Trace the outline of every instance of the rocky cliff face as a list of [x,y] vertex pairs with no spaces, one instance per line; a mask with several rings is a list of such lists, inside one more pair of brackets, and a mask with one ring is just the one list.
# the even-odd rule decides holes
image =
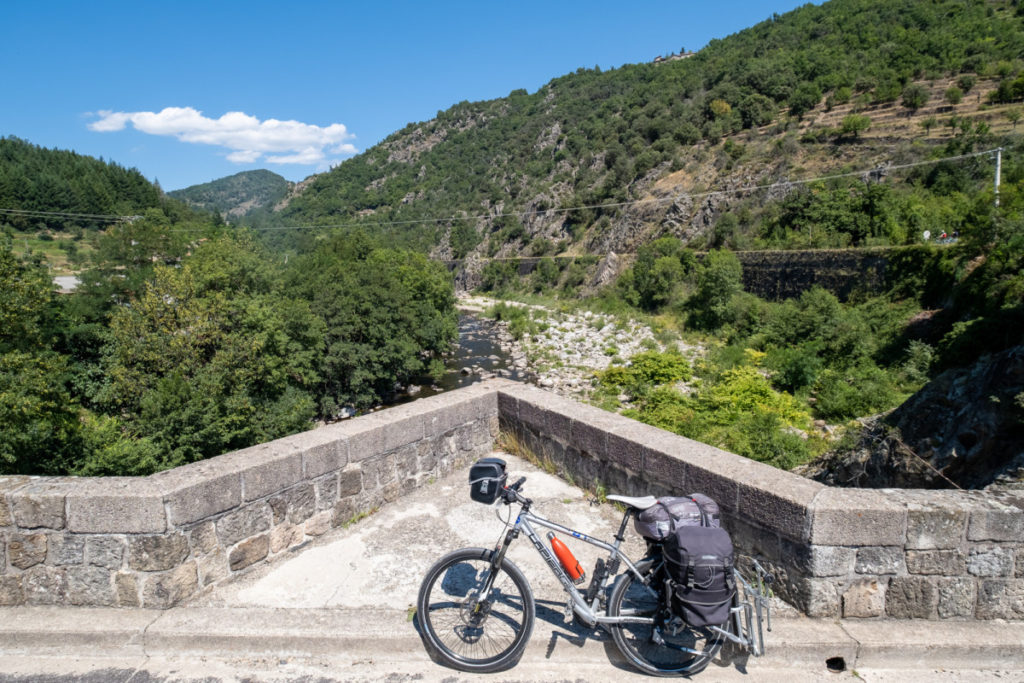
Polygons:
[[971,366],[942,373],[883,420],[867,422],[854,448],[823,457],[806,468],[804,474],[827,484],[859,487],[980,488],[993,485],[1024,488],[1024,345],[982,358]]

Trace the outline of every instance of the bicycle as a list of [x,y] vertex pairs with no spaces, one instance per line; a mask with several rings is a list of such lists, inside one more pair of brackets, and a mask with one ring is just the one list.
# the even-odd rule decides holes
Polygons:
[[[758,656],[764,653],[763,622],[771,630],[767,585],[772,579],[755,560],[750,560],[756,576],[753,584],[734,570],[738,590],[733,593],[726,623],[694,628],[673,613],[666,586],[667,570],[661,551],[662,543],[647,541],[647,554],[636,563],[620,551],[629,521],[641,511],[658,504],[654,497],[607,496],[608,500],[622,504],[626,511],[611,544],[532,513],[533,501],[520,493],[525,477],[506,487],[502,463],[502,472],[491,493],[472,497],[480,502],[501,499],[503,505],[520,505],[519,515],[494,548],[464,548],[445,555],[428,570],[419,590],[416,613],[424,643],[443,663],[461,671],[483,673],[507,669],[519,661],[531,635],[535,619],[535,603],[531,587],[521,570],[505,555],[512,542],[524,532],[567,593],[566,618],[574,616],[586,626],[607,628],[621,654],[638,670],[660,676],[691,674],[704,670],[728,640]],[[564,534],[607,551],[607,558],[597,558],[589,586],[581,590],[571,574],[583,574],[569,563],[568,571],[549,545],[542,542],[535,526]]]

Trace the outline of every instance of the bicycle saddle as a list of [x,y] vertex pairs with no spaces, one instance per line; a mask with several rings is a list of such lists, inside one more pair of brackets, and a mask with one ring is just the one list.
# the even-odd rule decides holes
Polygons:
[[609,495],[605,497],[609,500],[615,501],[634,508],[641,511],[651,507],[657,503],[657,499],[653,496],[633,497],[618,495]]

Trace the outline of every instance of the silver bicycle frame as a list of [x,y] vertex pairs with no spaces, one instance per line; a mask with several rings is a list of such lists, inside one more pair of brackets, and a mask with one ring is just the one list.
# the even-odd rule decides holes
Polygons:
[[[602,612],[595,611],[594,606],[599,601],[596,596],[593,604],[588,605],[580,591],[569,577],[549,546],[541,538],[532,525],[536,525],[568,535],[609,552],[611,561],[618,559],[625,563],[628,570],[634,574],[639,581],[644,581],[642,576],[634,564],[619,548],[621,541],[617,539],[614,545],[553,522],[527,511],[519,513],[514,526],[523,531],[559,581],[569,596],[575,614],[588,625],[619,623],[643,623],[651,619],[628,617],[610,617]],[[614,577],[605,577],[604,582]]]

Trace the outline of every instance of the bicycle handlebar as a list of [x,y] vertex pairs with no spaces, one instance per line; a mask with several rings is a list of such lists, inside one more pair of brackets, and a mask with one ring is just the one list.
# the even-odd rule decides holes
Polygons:
[[522,501],[524,502],[528,500],[520,494],[519,489],[526,482],[526,477],[522,476],[514,483],[505,487],[502,496],[505,503],[510,504],[517,501]]

